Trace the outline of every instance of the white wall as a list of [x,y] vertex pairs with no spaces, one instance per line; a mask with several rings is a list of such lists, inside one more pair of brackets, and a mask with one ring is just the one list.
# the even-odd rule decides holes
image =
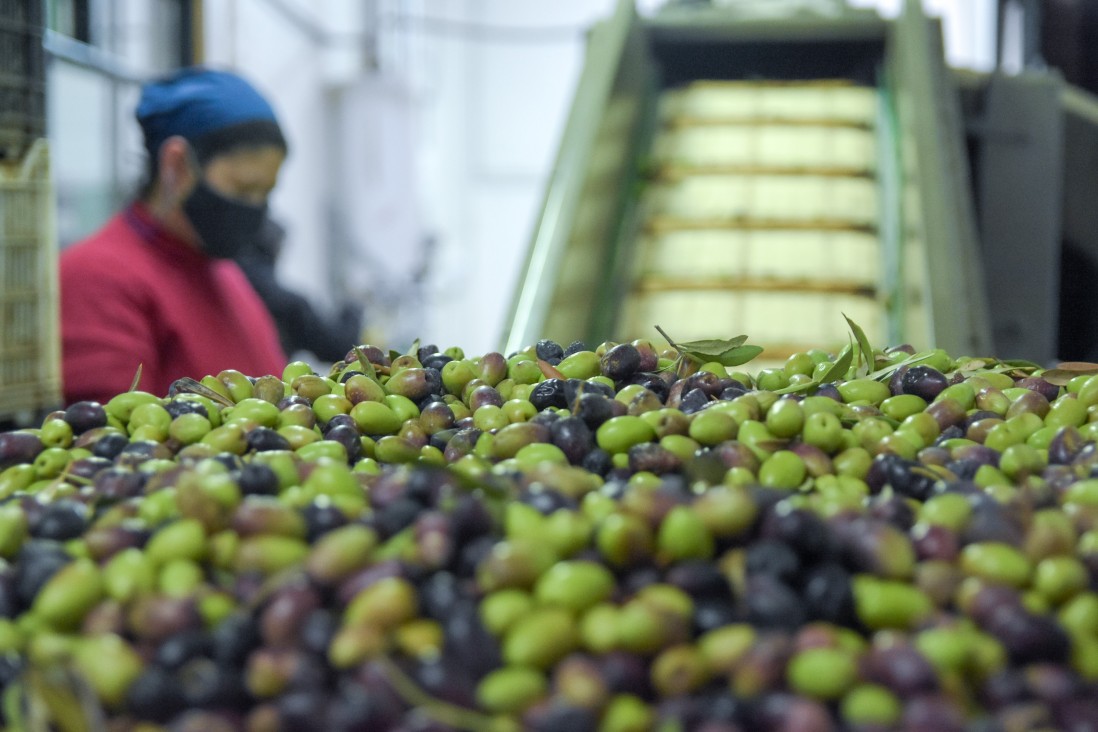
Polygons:
[[[613,3],[608,0],[560,0],[554,3],[510,2],[506,0],[447,2],[425,2],[425,12],[498,31],[422,30],[413,42],[422,44],[426,62],[413,82],[423,91],[422,170],[426,219],[439,236],[439,254],[429,271],[428,319],[423,334],[440,345],[457,344],[476,352],[496,348],[541,200],[544,186],[570,106],[572,92],[582,66],[585,30],[597,19],[609,13]],[[540,29],[541,33],[508,32],[507,28]]]

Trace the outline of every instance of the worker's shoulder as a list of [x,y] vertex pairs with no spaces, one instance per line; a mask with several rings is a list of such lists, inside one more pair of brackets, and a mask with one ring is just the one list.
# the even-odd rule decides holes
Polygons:
[[62,276],[85,277],[93,274],[108,277],[132,276],[133,268],[140,265],[144,247],[140,238],[125,222],[121,215],[116,215],[100,229],[86,238],[70,246],[61,252],[59,263]]

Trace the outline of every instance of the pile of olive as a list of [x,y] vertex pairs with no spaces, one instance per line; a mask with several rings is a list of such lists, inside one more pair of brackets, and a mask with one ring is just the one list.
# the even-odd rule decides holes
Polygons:
[[416,348],[403,356],[362,345],[323,377],[301,362],[256,379],[230,370],[176,386],[167,397],[131,391],[102,404],[82,402],[47,417],[40,428],[0,434],[0,723],[14,730],[96,716],[112,730],[472,730],[723,731],[1092,729],[1098,705],[1098,376],[893,348],[836,376],[836,357],[812,351],[752,374],[659,351],[647,340],[589,348],[543,341],[521,353],[468,358],[458,349]]

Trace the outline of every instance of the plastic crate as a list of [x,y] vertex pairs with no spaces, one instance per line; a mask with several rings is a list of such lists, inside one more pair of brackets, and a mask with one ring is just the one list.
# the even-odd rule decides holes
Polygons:
[[46,122],[42,3],[37,0],[0,0],[0,159],[14,161],[25,155],[34,141],[44,136]]
[[0,419],[17,419],[58,406],[61,402],[57,267],[57,253],[47,140],[38,139],[19,163],[0,163]]

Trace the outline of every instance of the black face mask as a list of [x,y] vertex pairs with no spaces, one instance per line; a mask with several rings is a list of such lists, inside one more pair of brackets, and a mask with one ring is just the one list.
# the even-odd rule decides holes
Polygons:
[[200,238],[203,251],[212,258],[227,259],[232,258],[255,239],[260,230],[266,215],[267,205],[254,206],[228,198],[209,187],[204,180],[200,180],[193,192],[183,205],[183,210]]

